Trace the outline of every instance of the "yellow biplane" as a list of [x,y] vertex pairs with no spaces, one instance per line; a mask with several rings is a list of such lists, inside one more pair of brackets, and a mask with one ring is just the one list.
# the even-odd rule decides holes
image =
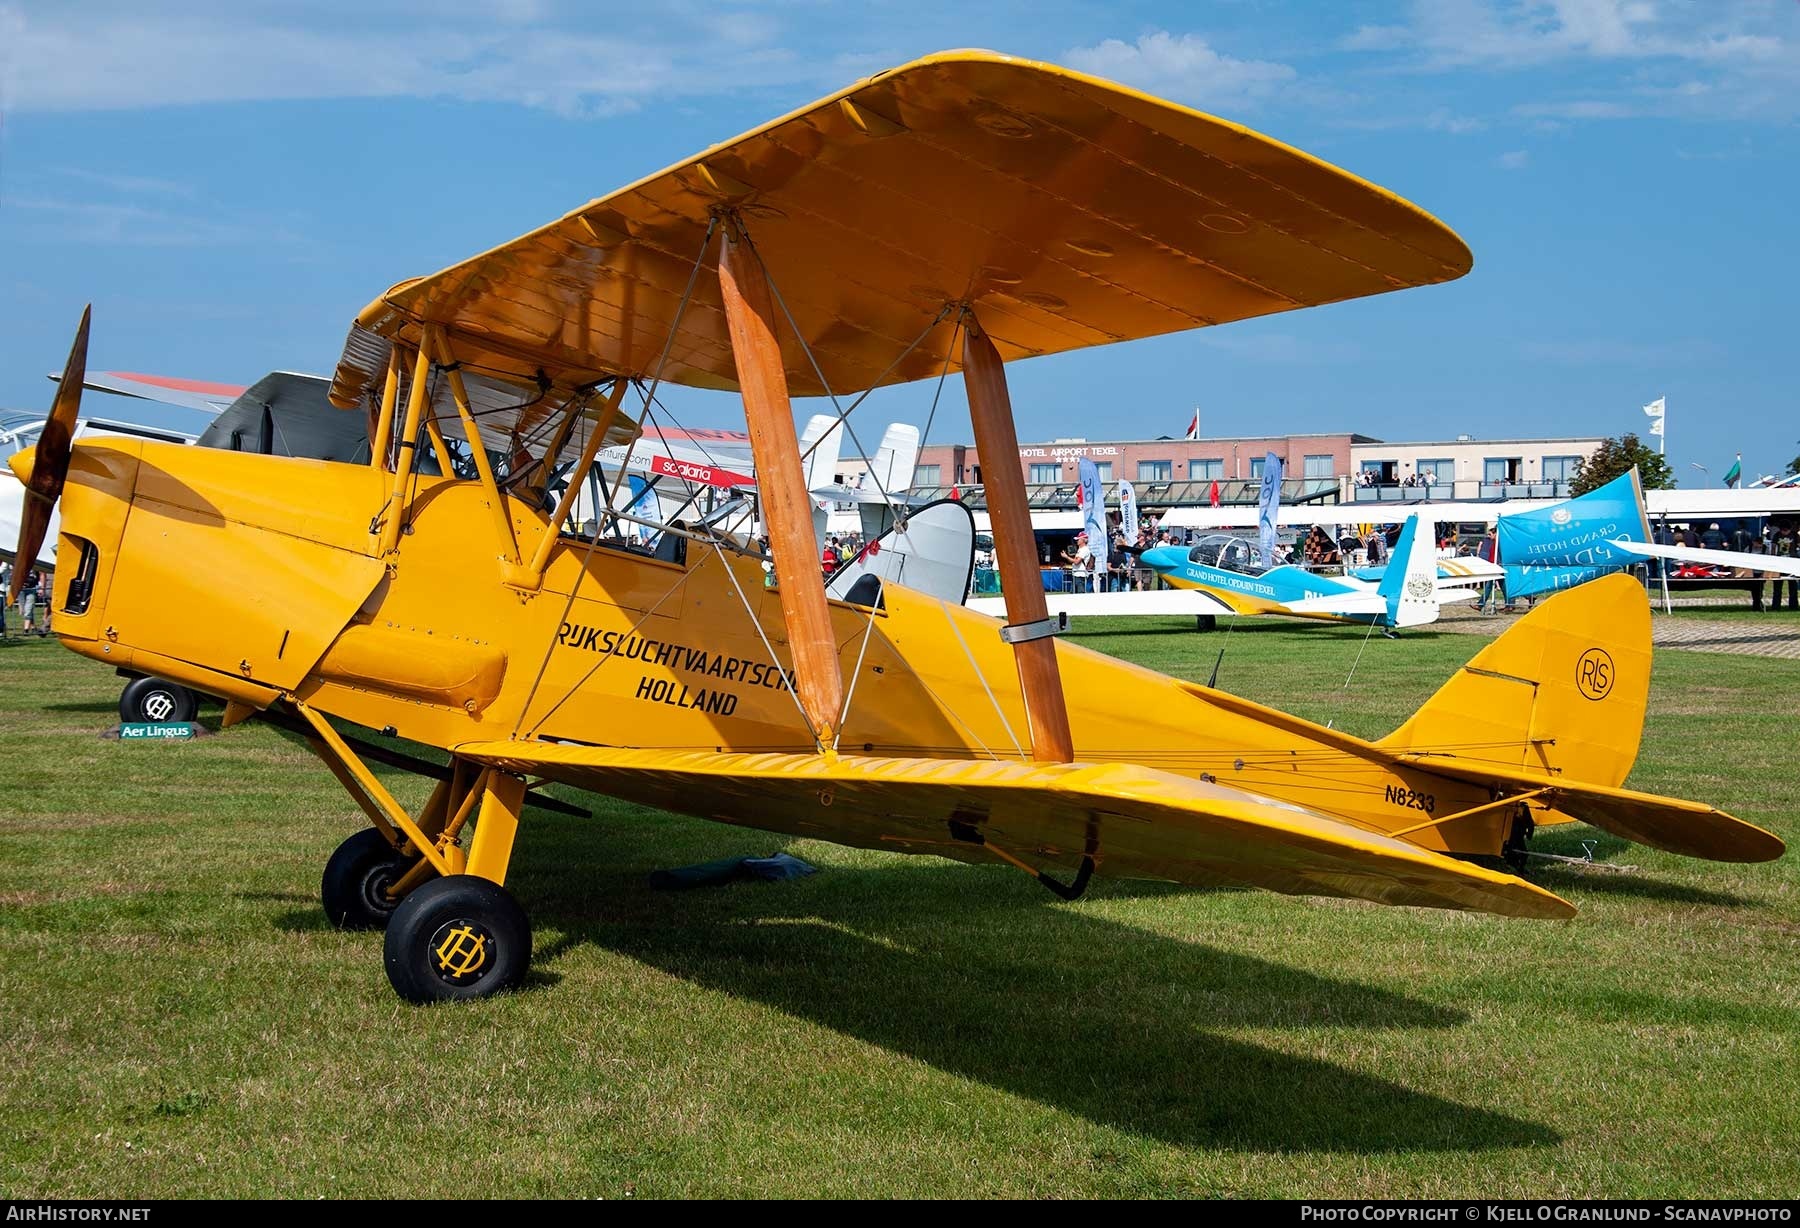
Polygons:
[[[1373,743],[1056,641],[1037,573],[1025,491],[1016,466],[992,465],[986,487],[1007,608],[1004,624],[893,584],[863,583],[839,601],[824,594],[790,395],[844,397],[960,370],[982,456],[1017,451],[1004,363],[1450,280],[1472,265],[1463,242],[1425,212],[1348,173],[1244,128],[1067,70],[984,52],[949,52],[880,74],[432,276],[396,285],[356,317],[332,383],[333,404],[368,417],[372,461],[357,465],[109,440],[71,444],[53,429],[15,467],[34,493],[20,555],[62,499],[53,629],[68,648],[106,664],[172,679],[225,700],[227,725],[257,714],[298,728],[372,822],[329,857],[321,895],[334,924],[385,928],[385,968],[399,995],[417,1001],[476,997],[519,984],[530,958],[530,925],[504,884],[529,779],[561,782],[692,815],[864,847],[1013,865],[1070,899],[1097,873],[1559,919],[1574,907],[1514,875],[1467,860],[1515,848],[1534,824],[1577,819],[1680,854],[1748,862],[1780,855],[1778,838],[1709,807],[1622,789],[1640,740],[1650,668],[1649,608],[1638,585],[1617,576],[1552,599],[1479,654],[1395,734]],[[596,527],[569,518],[601,447],[657,448],[651,417],[662,382],[741,393],[768,545],[697,520],[650,526],[610,494]],[[444,749],[449,768],[416,814],[398,804],[332,718]],[[52,418],[73,420],[86,344],[85,317]]]

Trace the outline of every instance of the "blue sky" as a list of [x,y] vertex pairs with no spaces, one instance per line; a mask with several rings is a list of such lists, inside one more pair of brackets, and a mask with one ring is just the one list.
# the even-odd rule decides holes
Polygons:
[[[1197,405],[1207,435],[1351,429],[1390,439],[1615,433],[1647,426],[1640,405],[1668,396],[1670,458],[1685,486],[1718,478],[1740,450],[1747,476],[1782,469],[1800,450],[1794,206],[1800,189],[1800,2],[1789,0],[1104,1],[840,3],[800,0],[615,5],[506,0],[125,3],[109,0],[0,2],[0,407],[42,408],[84,301],[96,304],[92,365],[246,383],[271,368],[329,372],[353,313],[392,283],[442,267],[871,72],[947,46],[981,46],[1079,67],[1248,124],[1385,185],[1445,219],[1475,250],[1474,273],[1456,283],[1012,367],[1021,438],[1179,435]],[[918,384],[872,397],[868,418],[922,421],[932,388]],[[742,421],[730,400],[694,394],[675,403],[688,426]],[[952,380],[932,440],[968,439],[959,386]]]

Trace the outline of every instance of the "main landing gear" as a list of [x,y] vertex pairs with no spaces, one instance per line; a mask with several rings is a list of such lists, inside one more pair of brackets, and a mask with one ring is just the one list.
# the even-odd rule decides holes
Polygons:
[[[530,926],[524,911],[503,884],[525,791],[523,778],[455,759],[449,779],[440,782],[416,817],[407,814],[322,716],[299,703],[295,705],[309,726],[312,747],[375,824],[345,840],[328,860],[321,881],[321,901],[330,922],[348,930],[384,929],[384,967],[398,996],[413,1003],[474,999],[516,988],[524,982],[533,949]],[[465,850],[461,838],[466,828],[472,831]]]
[[195,718],[199,699],[189,688],[158,677],[142,676],[132,679],[123,690],[119,704],[120,721],[131,723],[189,722]]

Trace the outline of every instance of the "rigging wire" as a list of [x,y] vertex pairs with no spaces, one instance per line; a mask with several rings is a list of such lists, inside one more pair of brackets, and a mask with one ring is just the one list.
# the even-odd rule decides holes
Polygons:
[[[684,292],[670,325],[670,329],[655,374],[655,381],[660,379],[682,317],[689,303],[716,226],[716,218],[709,225],[694,259],[693,266]],[[602,526],[599,522],[597,507],[595,533],[588,543],[565,601],[565,605],[556,625],[558,629],[565,622],[583,580],[587,577],[589,565],[600,540]],[[554,629],[547,639],[544,653],[527,694],[511,736],[516,739],[522,726],[525,714],[541,683],[557,642],[556,633]],[[621,466],[622,473],[641,434],[642,417],[639,423],[640,430],[639,435],[633,438]],[[553,708],[552,712],[575,692],[572,687]],[[589,469],[598,470],[598,457]],[[571,480],[580,480],[580,476],[572,475]],[[541,720],[532,732],[542,725]]]
[[[715,555],[704,556],[691,570],[684,571],[656,602],[651,605],[631,628],[615,642],[614,648],[605,654],[586,671],[545,714],[534,723],[531,733],[534,737],[544,723],[596,673],[599,668],[617,656],[619,648],[643,627],[667,598],[679,589]],[[531,698],[529,694],[514,732],[516,740],[518,727],[522,725],[525,713]],[[565,608],[563,620],[559,620],[559,630],[569,611]],[[557,641],[556,637],[551,638],[552,647]],[[570,585],[572,590],[578,585]]]

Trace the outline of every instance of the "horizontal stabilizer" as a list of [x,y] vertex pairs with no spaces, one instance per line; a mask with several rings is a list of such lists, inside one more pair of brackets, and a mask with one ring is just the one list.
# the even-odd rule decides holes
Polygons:
[[1473,910],[1516,916],[1562,919],[1575,913],[1567,902],[1515,877],[1451,859],[1313,811],[1223,786],[1128,764],[1091,765],[615,748],[544,742],[493,742],[458,746],[457,755],[512,771],[543,774],[581,787],[696,816],[857,846],[989,862],[996,856],[984,843],[1041,868],[1072,868],[1091,855],[1100,874],[1201,884],[1253,886],[1284,893],[1361,898],[1387,904]]
[[1527,770],[1511,770],[1486,762],[1476,763],[1446,755],[1404,754],[1398,760],[1424,768],[1434,773],[1483,784],[1547,789],[1542,801],[1559,812],[1630,840],[1673,853],[1724,862],[1761,862],[1779,859],[1786,846],[1775,834],[1704,804],[1596,784],[1582,783]]

